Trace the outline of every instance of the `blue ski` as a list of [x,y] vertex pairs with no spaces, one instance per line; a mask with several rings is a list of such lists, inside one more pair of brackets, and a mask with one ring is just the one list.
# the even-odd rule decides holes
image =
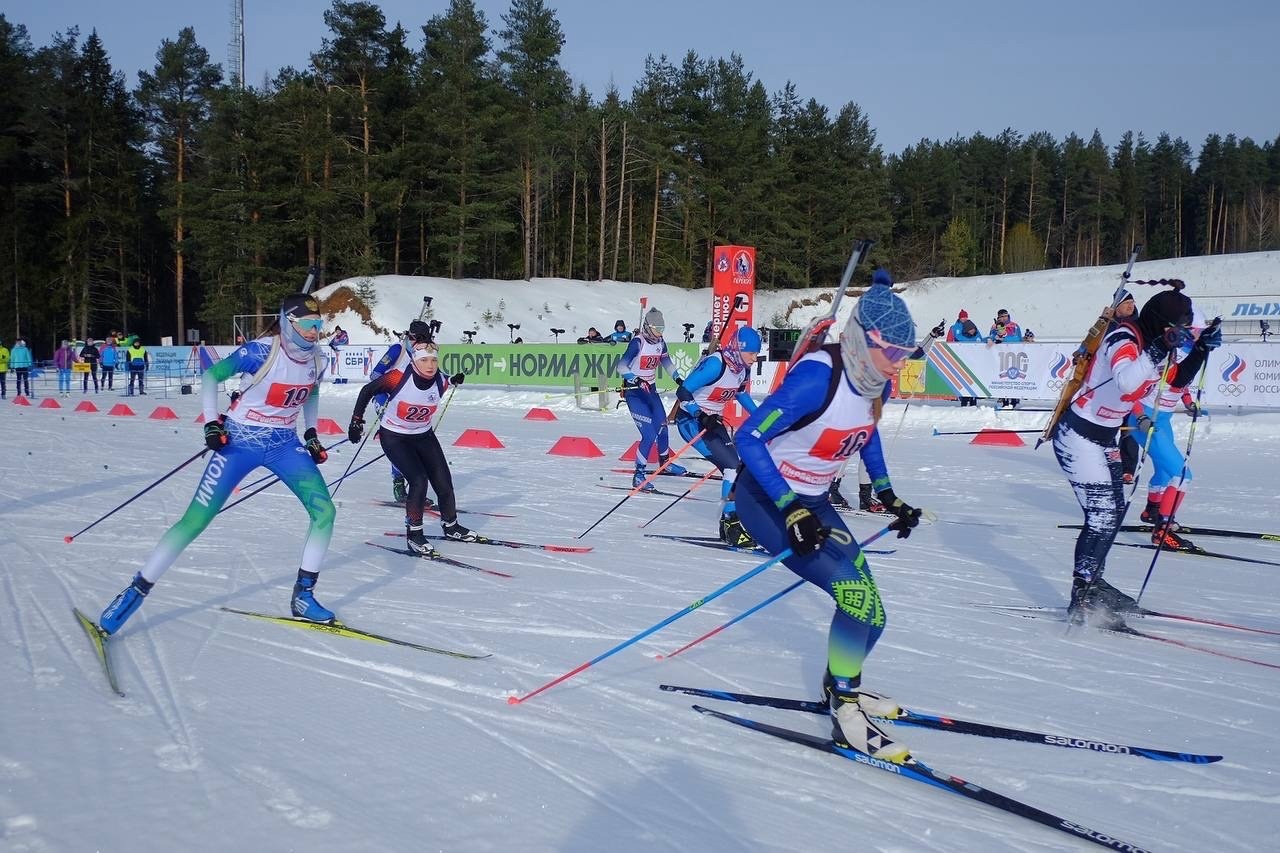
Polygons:
[[879,759],[855,749],[837,746],[832,740],[693,705],[694,710],[744,728],[750,729],[819,751],[836,755],[864,765],[949,791],[971,800],[983,803],[1011,814],[1022,817],[1082,840],[1127,853],[1147,853],[1146,848],[1122,840],[985,788],[956,776],[937,771],[914,759],[900,765]]
[[[751,554],[769,556],[768,552],[759,547],[745,548],[731,545],[716,537],[705,537],[664,534],[645,534],[646,538],[652,538],[670,540],[698,546]],[[895,553],[897,549],[863,549],[863,553],[875,555],[887,555]]]
[[[1179,752],[1120,744],[1089,738],[1081,738],[1013,728],[914,711],[903,708],[900,717],[886,720],[890,723],[993,738],[1003,739],[1118,755],[1129,755],[1160,761],[1176,761],[1200,764],[1212,763],[1222,760],[1222,756]],[[827,703],[820,701],[804,700],[668,685],[663,684],[659,688],[665,691],[735,702],[824,715],[828,714]]]

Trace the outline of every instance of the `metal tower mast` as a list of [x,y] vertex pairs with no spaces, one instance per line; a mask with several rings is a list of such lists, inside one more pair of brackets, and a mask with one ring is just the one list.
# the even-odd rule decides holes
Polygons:
[[245,65],[244,18],[244,0],[231,0],[231,13],[230,17],[231,35],[228,44],[228,53],[227,70],[232,83],[243,89],[246,85],[244,77]]

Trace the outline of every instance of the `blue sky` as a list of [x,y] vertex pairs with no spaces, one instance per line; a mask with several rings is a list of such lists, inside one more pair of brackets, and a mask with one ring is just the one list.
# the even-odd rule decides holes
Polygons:
[[[802,99],[814,98],[834,111],[851,100],[866,110],[886,152],[893,153],[921,139],[1014,129],[1023,133],[1046,129],[1060,139],[1071,130],[1088,137],[1096,127],[1110,146],[1129,128],[1153,138],[1162,130],[1187,139],[1195,150],[1211,131],[1252,137],[1260,143],[1280,136],[1280,53],[1274,43],[1280,28],[1280,3],[1268,0],[1130,2],[1079,0],[1069,3],[915,0],[871,4],[852,0],[647,0],[626,4],[597,0],[549,0],[567,36],[561,64],[598,98],[612,83],[628,96],[648,54],[666,54],[677,63],[690,48],[705,58],[742,54],[746,67],[773,93],[791,79]],[[229,0],[177,3],[167,0],[8,0],[3,11],[10,21],[26,25],[35,45],[47,44],[53,32],[78,24],[83,35],[96,27],[115,65],[134,81],[139,69],[152,67],[159,43],[190,24],[215,61],[225,62],[230,31]],[[256,83],[285,65],[303,66],[326,34],[322,16],[328,0],[246,0],[247,79]],[[391,25],[400,20],[419,46],[421,23],[446,9],[446,0],[385,0],[380,4]],[[510,0],[475,0],[496,32]]]

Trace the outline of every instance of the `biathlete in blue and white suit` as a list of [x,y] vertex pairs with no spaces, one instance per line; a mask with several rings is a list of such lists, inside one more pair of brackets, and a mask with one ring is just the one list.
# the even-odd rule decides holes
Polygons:
[[782,384],[737,431],[736,440],[744,468],[736,482],[737,512],[750,535],[773,555],[790,548],[793,555],[782,561],[794,572],[832,596],[836,605],[829,632],[827,669],[824,678],[836,742],[889,761],[906,762],[910,753],[875,725],[869,716],[895,717],[900,709],[895,701],[860,690],[863,664],[885,627],[885,611],[863,552],[828,499],[829,485],[851,453],[860,453],[884,504],[898,517],[891,525],[904,539],[918,523],[921,511],[906,504],[893,493],[876,428],[888,383],[915,350],[914,323],[904,302],[886,286],[873,286],[859,299],[838,343],[803,356],[787,374]]
[[[332,535],[335,509],[317,465],[328,458],[317,434],[318,386],[328,359],[317,346],[322,322],[316,298],[303,293],[285,297],[279,317],[280,334],[250,342],[204,372],[202,380],[205,443],[212,452],[187,511],[162,537],[143,568],[103,612],[98,622],[106,633],[115,633],[140,606],[153,586],[190,543],[205,530],[237,486],[254,468],[265,467],[283,481],[308,511],[310,522],[290,605],[294,615],[315,622],[331,622],[335,615],[316,601],[312,592]],[[218,385],[238,373],[251,377],[225,415],[218,413]],[[297,438],[296,423],[300,413],[305,425],[304,444]]]
[[737,400],[750,415],[757,408],[750,396],[750,368],[755,363],[762,346],[760,335],[749,326],[741,326],[719,350],[707,354],[678,388],[677,397],[681,402],[677,411],[676,427],[686,442],[705,429],[694,448],[721,471],[723,508],[720,523],[720,538],[734,547],[751,548],[755,544],[739,520],[733,498],[733,488],[740,461],[730,433],[723,421],[724,408],[730,400]]
[[[641,436],[636,457],[633,485],[639,487],[647,477],[647,458],[656,443],[660,461],[666,463],[669,453],[669,441],[666,412],[655,385],[656,370],[661,364],[679,385],[682,381],[670,357],[663,335],[665,324],[661,311],[652,307],[646,314],[641,326],[640,333],[633,338],[618,363],[617,370],[624,382],[624,399]],[[688,473],[685,468],[673,462],[663,470],[663,474],[678,476]],[[644,491],[655,491],[654,486],[650,483],[644,487]]]

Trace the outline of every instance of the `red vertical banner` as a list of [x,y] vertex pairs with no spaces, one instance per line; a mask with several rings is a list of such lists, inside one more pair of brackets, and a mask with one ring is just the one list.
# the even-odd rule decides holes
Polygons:
[[712,325],[712,340],[719,341],[723,339],[727,329],[735,329],[742,325],[753,325],[753,309],[756,274],[755,247],[733,246],[715,246],[714,251]]
[[[752,326],[756,275],[756,259],[754,247],[736,246],[715,246],[714,251],[712,325],[712,341],[722,341],[740,326]],[[735,427],[745,420],[745,413],[736,402],[731,401],[726,405],[724,414],[726,422]]]

